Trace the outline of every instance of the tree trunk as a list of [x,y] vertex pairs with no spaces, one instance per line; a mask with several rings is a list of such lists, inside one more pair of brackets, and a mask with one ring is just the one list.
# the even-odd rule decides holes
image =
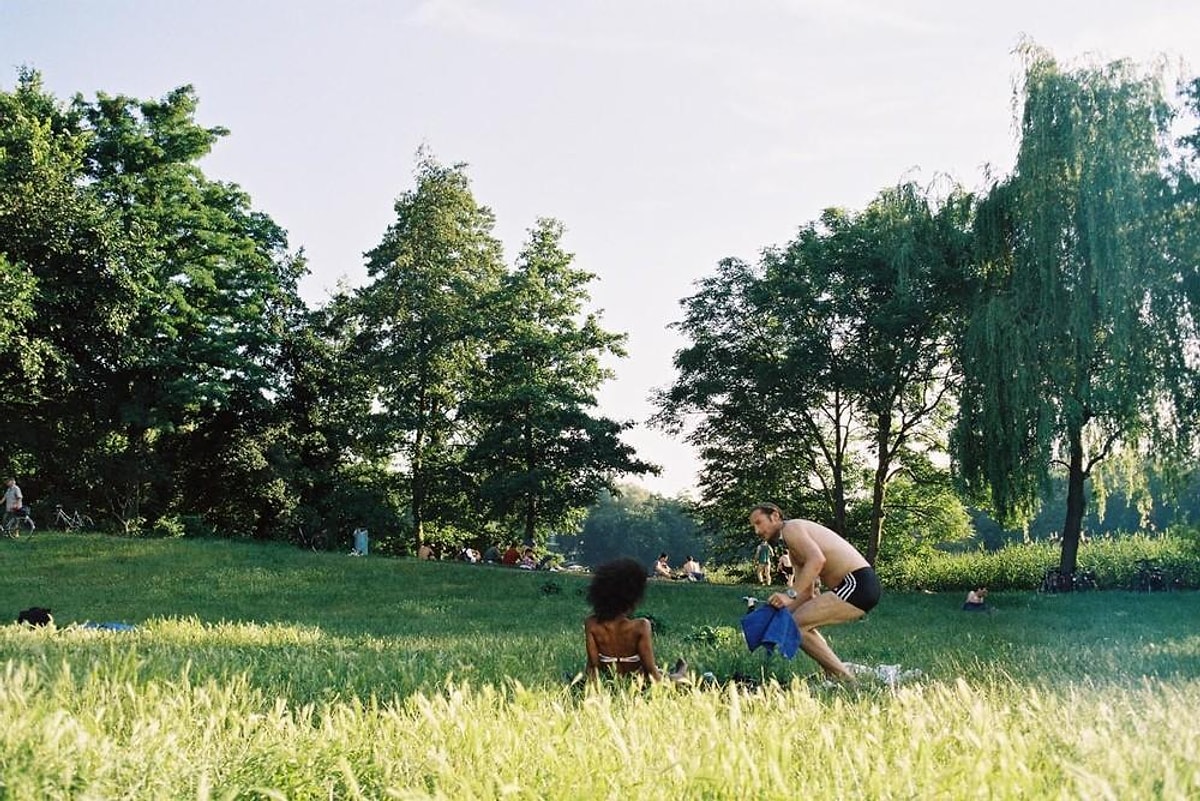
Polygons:
[[[528,482],[534,474],[537,459],[534,448],[534,435],[532,421],[532,406],[527,401],[524,408],[525,416],[522,435],[524,440],[526,481]],[[536,488],[530,486],[526,495],[524,530],[524,544],[528,547],[534,547],[537,516],[537,503],[538,493]]]
[[1074,574],[1077,564],[1077,556],[1085,508],[1084,485],[1086,478],[1083,466],[1082,425],[1071,424],[1068,431],[1069,445],[1068,487],[1066,516],[1062,533],[1062,549],[1060,563],[1060,573],[1064,575]]
[[834,468],[833,487],[833,523],[832,528],[840,535],[845,535],[847,515],[844,482],[840,466]]
[[530,493],[527,498],[524,526],[524,544],[529,547],[533,547],[535,543],[535,536],[537,516],[537,497],[534,493]]
[[411,470],[411,508],[414,530],[414,552],[424,544],[423,524],[424,520],[425,493],[425,479],[423,467],[424,430],[422,426],[418,426],[414,436],[414,443]]
[[878,416],[876,433],[877,463],[873,478],[872,505],[866,559],[870,564],[875,565],[881,543],[887,475],[889,471],[888,442],[891,426],[890,413],[884,412]]

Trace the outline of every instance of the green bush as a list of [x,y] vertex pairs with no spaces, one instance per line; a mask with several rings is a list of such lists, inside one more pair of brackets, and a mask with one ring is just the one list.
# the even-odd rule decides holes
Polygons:
[[[881,561],[878,570],[882,582],[889,588],[906,590],[963,591],[983,584],[994,590],[1031,590],[1039,586],[1047,570],[1059,564],[1061,549],[1058,543],[1039,542],[1005,547],[1000,550],[904,557],[890,562]],[[1080,544],[1077,561],[1078,569],[1094,571],[1100,589],[1120,589],[1133,587],[1139,560],[1150,560],[1164,570],[1177,587],[1195,588],[1200,586],[1200,538],[1194,530],[1174,529],[1160,536],[1103,537]]]
[[154,538],[180,538],[185,536],[186,530],[184,523],[178,515],[167,515],[158,519],[145,535]]

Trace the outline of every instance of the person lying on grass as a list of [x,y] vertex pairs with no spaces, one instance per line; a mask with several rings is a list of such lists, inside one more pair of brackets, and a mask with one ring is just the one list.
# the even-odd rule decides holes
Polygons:
[[[656,663],[653,649],[651,623],[648,619],[630,617],[644,596],[648,576],[641,565],[634,559],[622,558],[601,565],[596,571],[589,587],[587,596],[594,612],[585,621],[585,634],[587,657],[587,677],[592,680],[600,678],[602,670],[614,675],[639,675],[652,681],[659,681],[665,678]],[[681,659],[666,677],[677,682],[686,676],[686,663]]]

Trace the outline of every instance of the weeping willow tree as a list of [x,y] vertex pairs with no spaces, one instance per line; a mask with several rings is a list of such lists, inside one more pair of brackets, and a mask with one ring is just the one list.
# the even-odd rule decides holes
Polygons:
[[1173,115],[1159,80],[1124,61],[1067,70],[1038,48],[1026,46],[1019,147],[1014,174],[993,187],[976,212],[978,295],[962,340],[964,382],[954,448],[964,485],[978,499],[986,500],[1006,523],[1018,523],[1034,510],[1052,468],[1065,470],[1068,488],[1059,570],[1074,573],[1085,509],[1085,485],[1100,462],[1120,451],[1160,454],[1186,437],[1186,421],[1176,402],[1190,380],[1187,359],[1197,340],[1181,296],[1181,269],[1168,244],[1173,239],[1172,184],[1168,179],[1167,130]]

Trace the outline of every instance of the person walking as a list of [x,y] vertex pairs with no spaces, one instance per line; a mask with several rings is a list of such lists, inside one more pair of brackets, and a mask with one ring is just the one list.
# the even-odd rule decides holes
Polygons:
[[765,541],[761,541],[755,550],[754,555],[754,559],[756,567],[756,574],[759,584],[765,586],[771,584],[771,569],[773,552],[771,544]]

